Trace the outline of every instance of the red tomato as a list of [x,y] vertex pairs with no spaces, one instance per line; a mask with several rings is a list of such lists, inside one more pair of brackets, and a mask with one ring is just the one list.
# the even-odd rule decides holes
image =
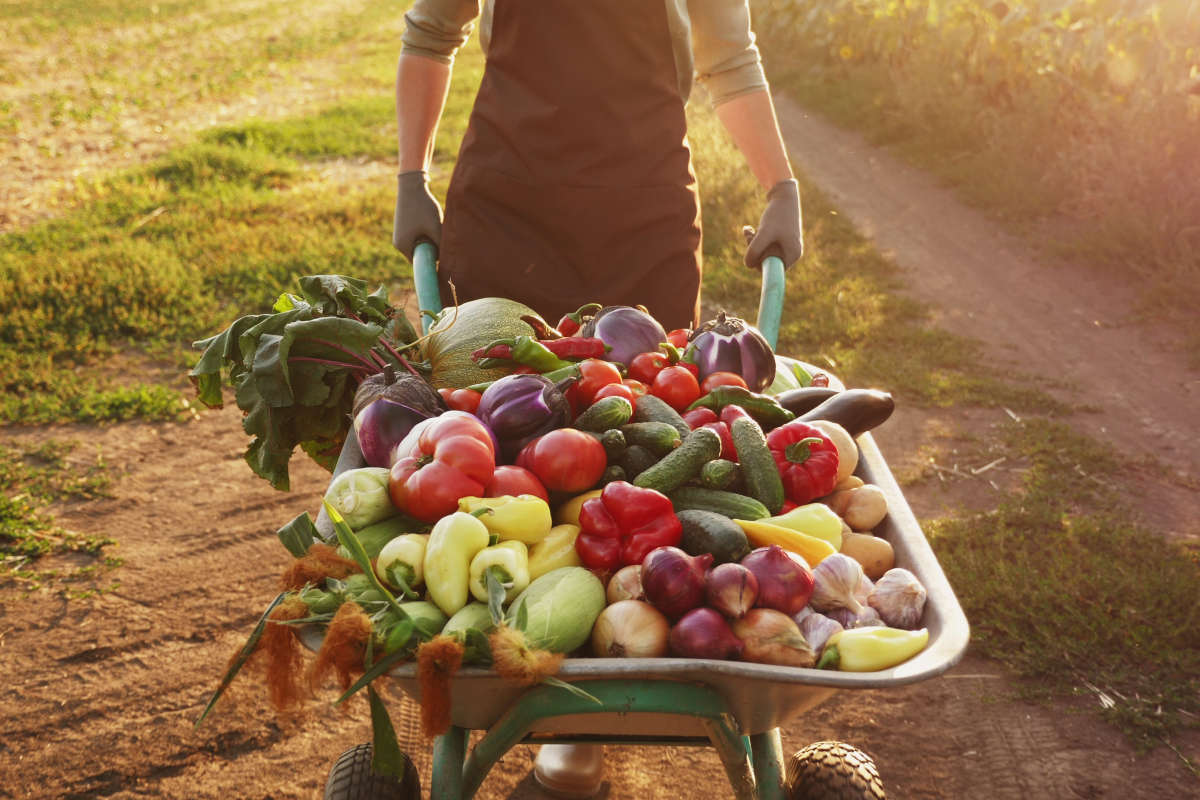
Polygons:
[[687,346],[689,337],[693,331],[687,329],[677,329],[670,331],[667,335],[668,342],[678,348],[682,349]]
[[628,373],[629,377],[647,384],[651,384],[660,371],[670,365],[668,357],[663,352],[647,352],[635,356],[628,366]]
[[695,377],[699,380],[699,369],[697,365],[691,362],[680,360],[676,364],[685,368]]
[[701,396],[699,385],[694,375],[684,367],[678,365],[665,368],[656,376],[650,388],[651,393],[665,401],[677,411],[682,411]]
[[478,407],[482,393],[466,388],[459,389],[443,388],[437,391],[450,409],[474,414]]
[[737,386],[743,388],[749,388],[746,382],[741,376],[736,373],[728,371],[720,371],[711,373],[705,377],[701,385],[701,390],[703,394],[707,394],[718,386]]
[[719,420],[718,414],[709,408],[701,407],[684,412],[681,416],[689,426],[693,430],[704,425],[715,422]]
[[741,406],[733,405],[723,407],[720,413],[720,421],[727,425],[731,425],[734,419],[741,417],[751,417]]
[[389,495],[396,506],[422,521],[433,522],[458,509],[458,499],[465,496],[481,496],[494,474],[495,458],[491,435],[481,422],[465,412],[449,411],[434,419],[424,428],[415,441],[397,449],[397,459],[391,468],[389,480]]
[[517,458],[517,465],[526,468],[539,478],[546,488],[552,491],[581,492],[592,488],[601,478],[607,466],[607,454],[598,439],[582,431],[571,428],[561,428],[549,432],[533,440],[523,448]]
[[631,378],[627,378],[622,381],[622,383],[631,389],[636,398],[648,393],[648,387],[644,382]]
[[585,408],[591,405],[595,398],[596,392],[604,386],[622,382],[622,375],[616,365],[611,362],[593,358],[579,362],[581,377],[569,390],[574,393],[580,408]]
[[485,489],[484,497],[498,497],[508,495],[533,494],[549,502],[548,492],[539,479],[530,471],[522,467],[514,465],[504,465],[496,468],[492,479]]
[[601,387],[595,394],[595,401],[605,397],[614,396],[624,397],[632,404],[636,401],[636,396],[632,388],[624,383],[613,383]]

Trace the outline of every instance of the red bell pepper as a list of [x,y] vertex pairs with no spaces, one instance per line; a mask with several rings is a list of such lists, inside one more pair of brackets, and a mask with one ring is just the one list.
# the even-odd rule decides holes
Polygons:
[[795,420],[772,430],[766,437],[768,447],[775,461],[783,482],[786,498],[798,504],[804,504],[831,493],[836,485],[839,460],[836,445],[818,429],[804,422]]
[[601,495],[583,502],[579,515],[580,533],[576,539],[576,550],[585,567],[596,570],[614,570],[626,565],[640,564],[646,555],[656,547],[678,545],[683,529],[669,498],[655,490],[637,487],[625,481],[615,481],[606,485]]

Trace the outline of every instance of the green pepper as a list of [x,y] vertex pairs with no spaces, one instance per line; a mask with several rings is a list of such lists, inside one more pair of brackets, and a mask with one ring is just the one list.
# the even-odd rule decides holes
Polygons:
[[505,602],[509,602],[530,583],[528,564],[528,549],[522,541],[510,540],[480,550],[472,559],[469,571],[470,575],[469,586],[471,594],[480,602],[487,602],[489,598],[485,575],[490,569],[505,590]]
[[426,548],[423,562],[425,583],[430,599],[450,617],[465,605],[469,598],[470,563],[474,556],[488,545],[490,534],[485,525],[473,515],[465,512],[454,512],[442,518],[434,525]]
[[881,670],[900,664],[923,650],[929,639],[928,630],[924,628],[914,631],[878,626],[847,629],[833,634],[827,641],[817,668],[856,672],[865,672]]
[[794,419],[795,415],[770,396],[753,392],[741,386],[724,385],[715,387],[708,393],[691,404],[687,410],[703,407],[718,412],[724,407],[734,405],[741,407],[751,416],[762,425],[769,427],[781,425]]

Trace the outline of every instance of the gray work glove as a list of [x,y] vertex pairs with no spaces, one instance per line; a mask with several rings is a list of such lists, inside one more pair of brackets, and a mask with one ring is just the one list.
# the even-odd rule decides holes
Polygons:
[[744,229],[748,245],[745,257],[745,265],[755,269],[761,269],[763,259],[774,254],[782,259],[785,269],[790,267],[803,256],[802,216],[798,182],[794,178],[780,182],[771,188],[767,195],[767,203],[760,220],[757,231],[749,227]]
[[429,240],[436,246],[440,246],[442,219],[442,210],[438,202],[429,191],[427,174],[423,169],[398,173],[398,188],[394,219],[393,246],[402,252],[411,263],[416,244],[423,239]]

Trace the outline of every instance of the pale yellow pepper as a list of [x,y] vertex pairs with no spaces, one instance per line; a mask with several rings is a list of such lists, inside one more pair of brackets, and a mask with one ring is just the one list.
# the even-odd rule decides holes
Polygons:
[[459,500],[459,508],[461,512],[474,513],[487,508],[488,512],[479,516],[482,523],[502,541],[513,540],[532,545],[544,538],[551,529],[552,518],[549,506],[542,498],[529,494],[515,496],[508,495],[488,498],[474,497],[464,497]]
[[774,544],[803,557],[810,566],[815,566],[827,557],[836,553],[836,549],[827,541],[790,528],[762,521],[733,520],[740,526],[750,542],[755,548]]
[[531,546],[529,550],[528,566],[531,580],[560,567],[575,566],[583,566],[575,547],[575,542],[581,529],[577,524],[561,524],[555,526],[543,540]]
[[505,603],[510,602],[516,595],[527,587],[531,579],[528,567],[528,548],[523,542],[515,540],[507,540],[479,551],[472,559],[469,570],[469,589],[474,598],[482,602],[488,602],[488,591],[485,576],[486,571],[491,568],[505,591]]
[[828,506],[823,503],[815,502],[799,506],[783,514],[759,521],[788,528],[829,542],[839,552],[841,547],[843,528],[841,517]]
[[375,574],[391,588],[398,589],[402,588],[397,578],[402,579],[405,586],[412,589],[424,581],[424,556],[430,538],[429,534],[406,534],[391,539],[381,549],[375,563]]
[[883,670],[900,664],[922,651],[928,642],[929,634],[927,629],[909,630],[877,626],[846,629],[835,633],[826,642],[817,668],[828,668],[854,672],[865,672]]
[[587,500],[602,495],[602,490],[598,489],[583,493],[565,502],[556,509],[554,515],[554,521],[555,525],[569,524],[574,525],[579,525],[579,517],[582,505]]
[[423,562],[425,583],[430,599],[450,617],[467,604],[470,595],[469,588],[470,564],[476,553],[488,546],[491,534],[483,523],[472,514],[461,512],[455,512],[440,519],[432,529]]

